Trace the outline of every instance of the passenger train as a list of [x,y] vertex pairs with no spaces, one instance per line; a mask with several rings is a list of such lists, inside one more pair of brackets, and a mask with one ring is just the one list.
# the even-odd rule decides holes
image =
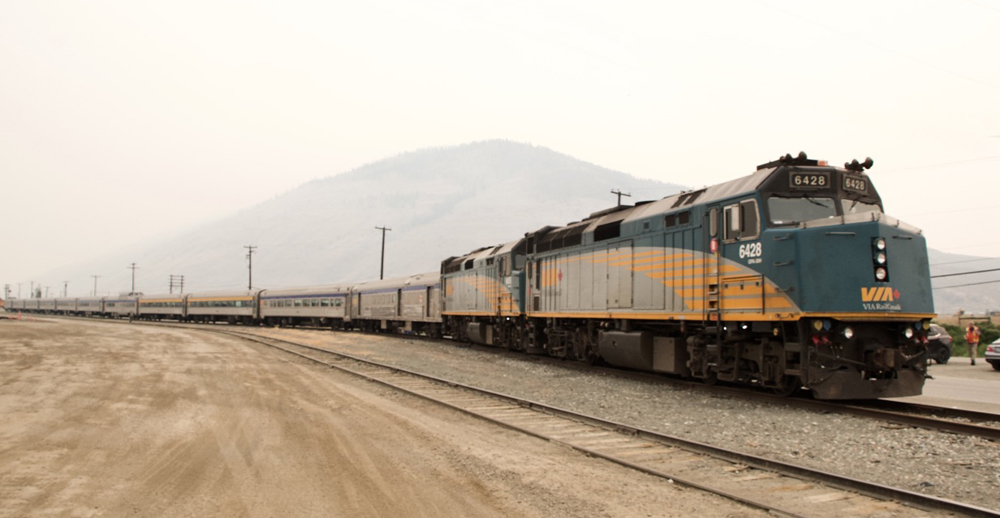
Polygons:
[[15,299],[8,302],[7,311],[245,324],[329,326],[334,328],[417,333],[527,352],[701,379],[759,387],[785,394],[804,388],[820,399],[860,399],[920,395],[926,374],[927,331],[934,314],[926,243],[921,231],[885,214],[878,194],[867,172],[872,159],[834,167],[801,154],[762,164],[749,176],[653,201],[615,207],[561,227],[545,226],[512,241],[443,260],[439,272],[359,283],[298,288],[68,299]]

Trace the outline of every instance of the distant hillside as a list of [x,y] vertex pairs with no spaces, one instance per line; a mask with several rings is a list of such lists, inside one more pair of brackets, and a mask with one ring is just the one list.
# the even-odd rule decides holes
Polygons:
[[257,287],[276,287],[372,279],[378,277],[382,233],[374,227],[387,225],[385,270],[387,277],[437,270],[442,259],[480,247],[513,240],[541,227],[575,221],[615,204],[612,188],[632,193],[631,201],[661,198],[680,190],[681,186],[643,179],[589,164],[545,148],[504,141],[490,141],[406,153],[307,184],[221,220],[209,223],[189,233],[154,246],[84,264],[74,264],[45,276],[56,286],[70,278],[70,296],[84,296],[93,284],[92,274],[99,274],[99,293],[129,291],[131,273],[123,267],[134,261],[138,264],[136,290],[148,293],[167,292],[169,275],[185,275],[185,291],[237,288],[248,285],[244,245],[258,246],[253,257],[253,284]]
[[935,308],[939,315],[953,314],[961,309],[973,314],[982,314],[992,311],[1000,311],[1000,259],[994,259],[942,253],[933,249],[929,251],[932,276],[988,270],[999,270],[977,274],[932,278],[932,284],[934,288]]

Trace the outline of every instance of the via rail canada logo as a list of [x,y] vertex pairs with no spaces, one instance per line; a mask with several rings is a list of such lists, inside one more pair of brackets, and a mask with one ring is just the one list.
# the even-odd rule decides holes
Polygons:
[[865,310],[874,311],[897,311],[901,310],[901,304],[895,303],[901,299],[901,294],[899,290],[888,287],[861,287],[861,293],[862,305]]

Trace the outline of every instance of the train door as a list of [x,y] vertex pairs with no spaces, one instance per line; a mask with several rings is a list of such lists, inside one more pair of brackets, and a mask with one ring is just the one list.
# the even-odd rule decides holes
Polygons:
[[483,270],[483,282],[480,286],[484,293],[484,300],[485,304],[483,309],[490,314],[499,315],[500,309],[498,284],[498,270],[494,261],[495,258],[491,257],[486,260],[487,265]]
[[510,286],[509,277],[510,273],[509,262],[509,257],[505,256],[501,256],[497,258],[497,265],[496,284],[498,292],[498,307],[497,312],[498,316],[504,312],[509,312],[511,308],[509,298],[505,296],[505,286]]
[[611,309],[632,308],[633,271],[632,262],[632,245],[631,241],[611,245],[607,251],[607,307]]
[[720,282],[719,274],[723,253],[723,237],[720,233],[720,222],[723,218],[721,207],[712,207],[708,213],[708,223],[705,227],[706,239],[702,240],[705,244],[701,268],[702,274],[701,287],[703,303],[701,307],[704,321],[718,321],[721,313],[721,299],[719,290]]
[[[721,225],[717,229],[719,235],[713,240],[717,249],[710,268],[706,268],[707,308],[710,315],[715,314],[718,318],[724,313],[759,313],[764,311],[764,298],[765,292],[763,275],[755,272],[752,266],[760,261],[761,253],[759,222],[756,199],[741,201],[724,206],[719,212]],[[733,265],[727,266],[724,261],[727,255],[734,255],[735,262],[752,268],[740,268]]]

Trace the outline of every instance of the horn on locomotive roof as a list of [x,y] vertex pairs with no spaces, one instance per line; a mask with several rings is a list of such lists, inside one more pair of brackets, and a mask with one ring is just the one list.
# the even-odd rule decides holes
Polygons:
[[857,159],[851,161],[853,162],[845,163],[844,168],[850,171],[858,172],[860,173],[867,169],[870,169],[873,165],[873,160],[871,157],[867,157],[864,162],[859,163]]
[[783,165],[788,165],[811,166],[826,165],[826,163],[820,163],[820,161],[813,160],[809,160],[805,152],[801,151],[794,158],[790,153],[780,157],[777,160],[757,166],[757,170],[768,168],[777,167]]

